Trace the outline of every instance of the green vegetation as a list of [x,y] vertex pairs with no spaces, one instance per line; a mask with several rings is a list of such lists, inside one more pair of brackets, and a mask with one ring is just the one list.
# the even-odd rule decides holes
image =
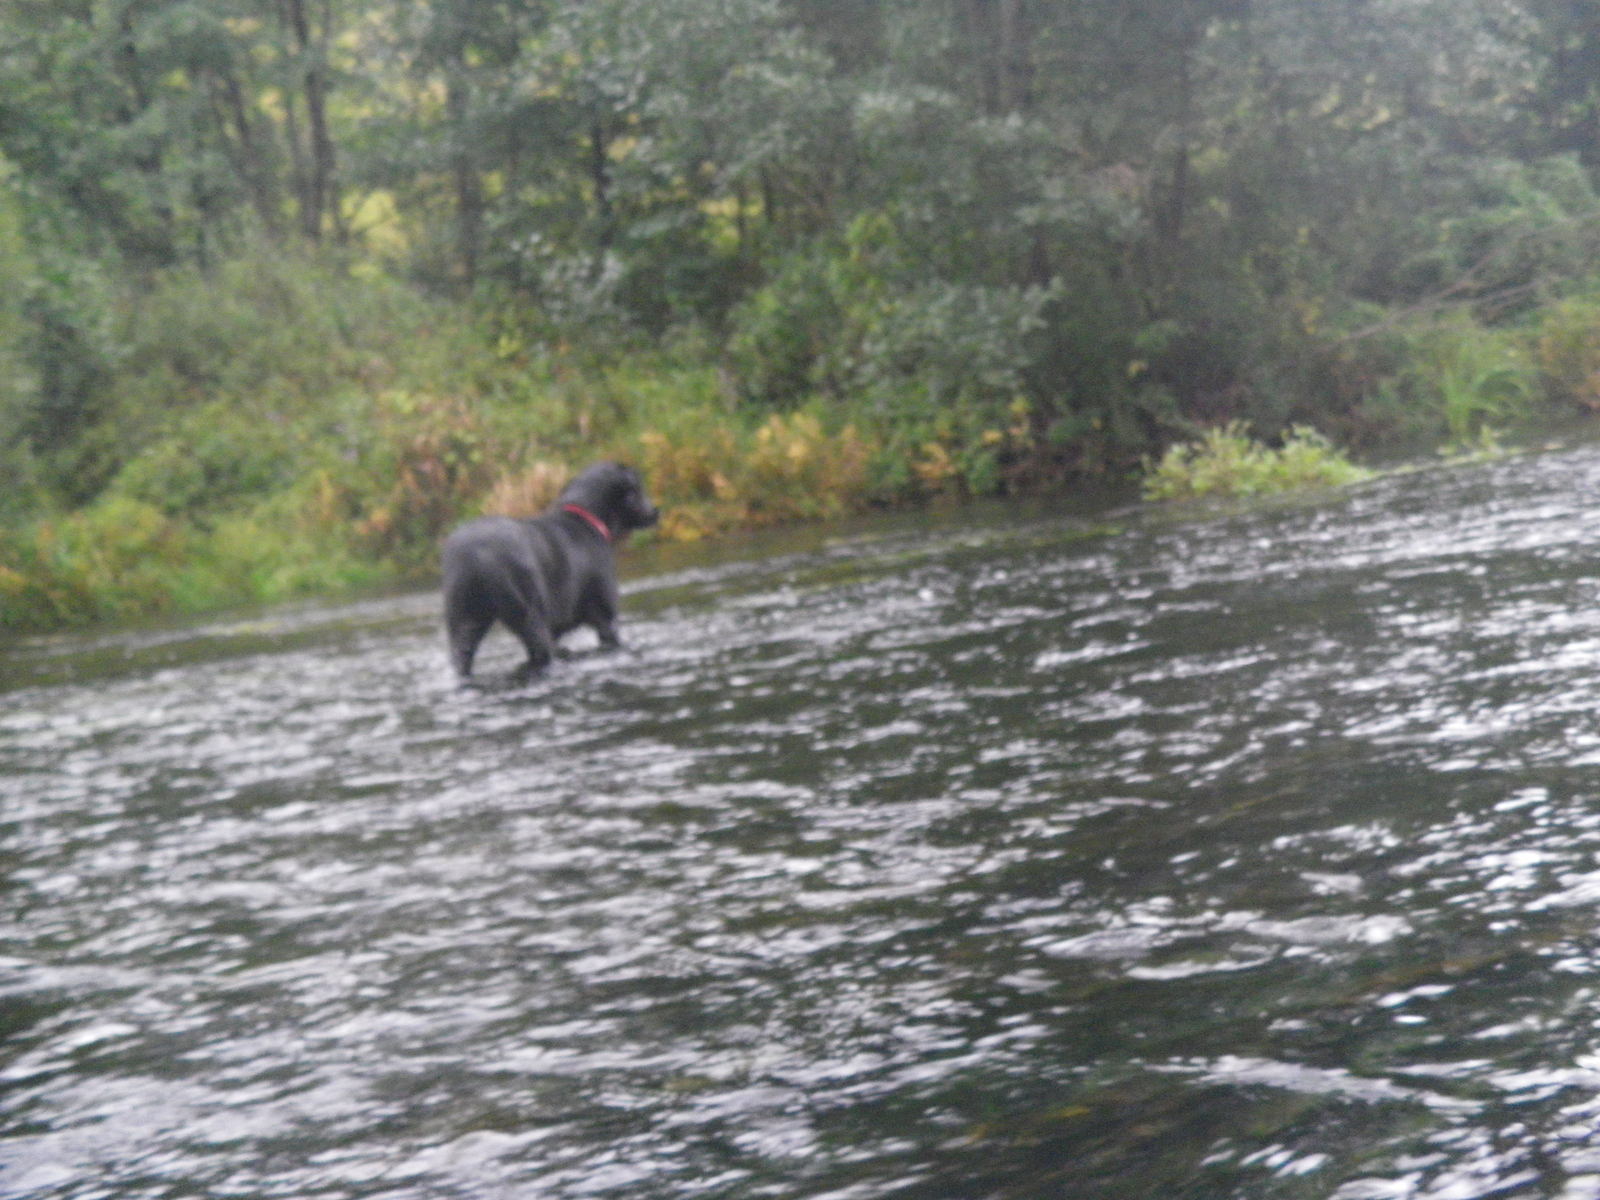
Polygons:
[[534,511],[572,469],[604,454],[637,461],[670,514],[660,536],[684,538],[931,497],[1045,491],[1146,469],[1148,495],[1255,490],[1349,477],[1348,457],[1422,444],[1479,447],[1541,420],[1600,407],[1600,16],[1558,0],[1206,0],[1178,5],[1007,0],[667,0],[276,0],[34,0],[0,25],[0,342],[0,623],[6,630],[252,601],[429,575],[439,531],[475,511]]
[[1304,426],[1291,430],[1280,447],[1268,447],[1250,437],[1241,422],[1210,430],[1196,442],[1171,446],[1158,462],[1145,465],[1143,495],[1150,500],[1186,499],[1215,495],[1239,497],[1349,484],[1371,477],[1372,472],[1351,462],[1322,435]]

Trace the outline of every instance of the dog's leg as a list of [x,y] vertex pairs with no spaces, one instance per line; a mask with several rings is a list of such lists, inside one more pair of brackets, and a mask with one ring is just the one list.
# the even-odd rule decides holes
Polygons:
[[531,679],[545,670],[556,655],[556,646],[546,623],[536,615],[528,613],[514,630],[526,649],[528,657],[527,661],[518,673],[520,677]]
[[619,606],[619,598],[615,581],[608,581],[599,588],[591,598],[582,620],[596,632],[602,651],[616,651],[621,645],[616,625]]
[[493,622],[493,617],[452,615],[446,624],[453,666],[459,679],[465,682],[471,677],[473,663],[477,649]]

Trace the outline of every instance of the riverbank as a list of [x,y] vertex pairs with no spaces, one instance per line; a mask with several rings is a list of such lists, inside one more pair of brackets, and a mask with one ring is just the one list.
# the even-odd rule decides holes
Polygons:
[[[481,413],[455,401],[383,396],[373,399],[371,427],[381,435],[350,460],[313,465],[254,505],[233,505],[213,516],[167,509],[151,498],[114,492],[80,509],[40,518],[0,532],[0,629],[10,632],[40,631],[164,613],[190,613],[311,596],[331,597],[432,578],[437,540],[450,526],[479,512],[529,516],[543,510],[587,459],[550,451],[542,441],[491,429]],[[613,457],[638,464],[664,514],[660,528],[641,536],[646,542],[689,543],[783,525],[824,524],[855,513],[969,499],[975,494],[948,477],[949,463],[936,442],[909,463],[918,485],[888,489],[875,482],[885,440],[852,424],[830,425],[815,413],[774,414],[755,424],[708,405],[678,412],[671,425],[617,433],[599,442],[589,457]]]
[[654,344],[587,348],[517,334],[485,312],[428,298],[395,282],[307,261],[247,259],[206,274],[171,274],[142,299],[118,307],[93,405],[75,415],[69,436],[8,443],[0,464],[15,484],[0,497],[0,628],[10,634],[363,590],[430,579],[439,536],[458,521],[482,512],[532,514],[547,505],[571,473],[599,457],[636,463],[667,515],[657,538],[685,542],[785,524],[836,520],[849,513],[1003,496],[1065,496],[1143,480],[1152,499],[1330,483],[1360,476],[1349,458],[1374,459],[1398,445],[1489,445],[1500,430],[1590,411],[1600,373],[1600,300],[1551,306],[1514,327],[1480,327],[1462,318],[1386,335],[1386,372],[1322,411],[1316,424],[1166,419],[1120,424],[1065,396],[972,394],[896,406],[826,392],[780,407],[752,400],[712,339],[688,333]]
[[[0,629],[9,634],[41,633],[102,623],[202,614],[300,599],[329,600],[432,582],[436,534],[460,516],[482,511],[526,515],[545,508],[574,468],[545,458],[500,468],[487,490],[464,490],[445,505],[422,490],[422,481],[451,477],[443,455],[429,437],[414,435],[409,443],[427,452],[400,465],[393,488],[376,503],[362,501],[352,476],[339,483],[324,472],[263,502],[257,510],[229,515],[211,525],[165,513],[149,502],[119,496],[0,535]],[[957,511],[999,501],[954,487],[891,496],[872,492],[867,468],[875,442],[852,427],[830,434],[818,419],[804,415],[770,419],[742,438],[731,431],[685,446],[649,429],[630,444],[665,510],[662,526],[637,537],[626,557],[650,570],[682,557],[674,548],[714,542],[736,556],[755,534],[786,527],[799,545],[819,531],[869,512]],[[1340,487],[1415,467],[1397,462],[1380,469],[1357,465],[1319,434],[1297,429],[1278,447],[1267,446],[1234,425],[1172,448],[1159,460],[1147,460],[1137,478],[1102,478],[1009,503],[1084,514],[1137,501],[1180,502]],[[1497,446],[1480,448],[1479,454],[1511,453]],[[1593,436],[1592,423],[1585,423],[1578,436]]]

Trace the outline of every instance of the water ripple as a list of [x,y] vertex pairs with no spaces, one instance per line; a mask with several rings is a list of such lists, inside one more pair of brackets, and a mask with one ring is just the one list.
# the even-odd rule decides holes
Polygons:
[[[10,904],[0,918],[0,1191],[55,1200],[166,1195],[292,1197],[970,1197],[1028,1195],[1338,1196],[1600,1195],[1600,985],[1600,723],[1600,594],[1586,502],[1600,484],[1600,454],[1584,450],[1384,480],[1337,498],[1179,518],[1159,509],[1077,520],[1034,514],[904,519],[788,542],[767,558],[691,563],[629,582],[627,654],[577,654],[535,685],[458,691],[447,676],[431,595],[291,611],[194,627],[42,640],[0,650],[0,820]],[[512,667],[518,651],[503,637],[484,648],[489,671]]]

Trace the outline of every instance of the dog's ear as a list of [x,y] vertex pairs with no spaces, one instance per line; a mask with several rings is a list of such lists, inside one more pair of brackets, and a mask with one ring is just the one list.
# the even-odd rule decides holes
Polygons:
[[643,493],[643,482],[639,472],[629,465],[621,463],[610,463],[613,469],[611,487],[619,500],[630,493]]
[[636,469],[625,464],[616,464],[618,469],[616,486],[608,498],[615,504],[617,516],[630,528],[641,529],[654,525],[660,518],[660,512],[647,497],[642,476]]

